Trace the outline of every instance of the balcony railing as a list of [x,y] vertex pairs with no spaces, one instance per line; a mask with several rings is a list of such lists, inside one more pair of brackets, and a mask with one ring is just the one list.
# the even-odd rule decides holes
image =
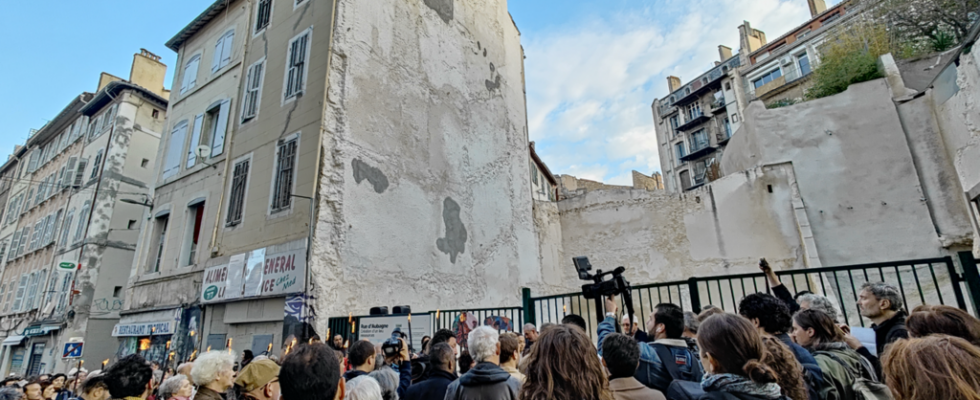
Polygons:
[[707,135],[694,135],[691,139],[690,145],[691,153],[695,153],[708,147],[710,143],[709,139],[708,139]]

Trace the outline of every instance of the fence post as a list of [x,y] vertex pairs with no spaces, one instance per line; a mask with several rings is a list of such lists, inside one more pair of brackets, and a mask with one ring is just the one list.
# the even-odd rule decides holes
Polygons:
[[524,324],[530,323],[531,324],[536,324],[536,317],[530,288],[522,288],[522,304],[523,310]]
[[689,291],[691,302],[692,310],[695,314],[699,314],[701,310],[700,297],[697,278],[693,277],[688,280]]
[[977,262],[975,260],[971,251],[963,251],[958,253],[959,258],[961,265],[963,268],[963,277],[969,292],[971,301],[976,315],[980,315],[980,272],[978,272]]

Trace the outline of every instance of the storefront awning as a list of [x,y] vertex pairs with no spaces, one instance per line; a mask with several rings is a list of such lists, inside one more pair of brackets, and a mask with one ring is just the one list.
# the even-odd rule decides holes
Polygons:
[[3,340],[2,345],[3,346],[11,346],[20,345],[23,341],[26,337],[21,335],[16,335],[14,336],[10,336]]

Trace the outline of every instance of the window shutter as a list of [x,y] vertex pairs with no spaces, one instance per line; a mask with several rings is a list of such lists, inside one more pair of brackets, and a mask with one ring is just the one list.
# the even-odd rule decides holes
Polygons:
[[8,252],[9,254],[9,258],[13,258],[16,257],[17,249],[19,245],[20,237],[20,231],[15,231],[12,238]]
[[101,170],[101,167],[104,156],[104,149],[100,149],[97,153],[93,162],[93,169],[89,178],[90,180],[98,177]]
[[27,274],[21,274],[20,281],[17,290],[12,310],[11,311],[15,312],[19,311],[22,304],[25,292],[27,286],[28,276]]
[[215,44],[211,72],[213,73],[220,69],[223,50],[223,43],[226,37],[221,37],[223,38],[219,38]]
[[186,159],[187,168],[193,167],[196,163],[197,156],[196,153],[196,149],[199,145],[204,116],[203,114],[198,114],[195,118],[190,143],[188,147],[187,160]]
[[73,209],[68,212],[68,213],[61,228],[60,239],[59,245],[63,246],[67,245],[68,238],[71,227],[73,221],[75,210]]
[[222,47],[221,57],[220,61],[222,66],[226,65],[230,63],[232,57],[232,53],[234,38],[234,32],[230,32],[222,41],[223,44]]
[[31,153],[28,166],[28,171],[32,173],[37,169],[38,160],[40,157],[40,149],[35,148]]
[[168,147],[163,170],[163,178],[165,179],[175,175],[179,172],[181,156],[187,130],[187,123],[180,123],[173,131],[168,143]]
[[[53,239],[56,220],[60,219],[60,215],[53,214],[46,217],[46,225],[42,242],[40,248],[46,246],[51,243]],[[58,214],[62,211],[59,210]]]
[[248,69],[246,80],[246,87],[242,101],[242,118],[243,120],[254,117],[254,112],[251,111],[254,102],[253,87],[253,80],[259,64],[256,64]]
[[228,122],[230,104],[230,100],[226,99],[221,104],[219,114],[217,120],[217,126],[214,132],[214,136],[212,137],[211,152],[211,157],[215,157],[223,153],[223,149]]
[[81,186],[85,171],[87,166],[88,161],[87,157],[79,160],[72,184],[73,187],[77,188]]
[[78,156],[71,156],[68,160],[59,183],[62,188],[70,186],[73,182],[75,175],[75,170],[77,163]]

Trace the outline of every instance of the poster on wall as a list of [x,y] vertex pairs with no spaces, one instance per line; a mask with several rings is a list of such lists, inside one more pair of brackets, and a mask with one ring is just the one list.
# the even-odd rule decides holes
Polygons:
[[244,297],[253,297],[261,295],[261,286],[263,279],[263,268],[265,261],[265,254],[266,248],[249,251],[245,269],[244,290]]
[[228,266],[229,270],[229,274],[227,275],[225,299],[228,300],[241,298],[242,296],[243,285],[244,281],[243,272],[247,262],[248,253],[234,255],[230,258]]
[[[367,340],[376,345],[380,345],[390,338],[393,332],[396,328],[408,335],[408,315],[396,315],[394,316],[360,317],[358,324],[358,336],[359,340]],[[421,339],[425,336],[432,336],[432,326],[431,315],[427,314],[413,314],[411,322],[411,333],[412,347],[416,352],[421,351]]]

